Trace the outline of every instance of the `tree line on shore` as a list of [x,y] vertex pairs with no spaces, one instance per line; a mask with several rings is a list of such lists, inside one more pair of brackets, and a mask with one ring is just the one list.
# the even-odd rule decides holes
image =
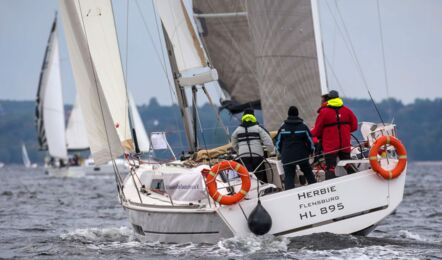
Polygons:
[[[376,104],[379,115],[371,101],[363,99],[344,99],[345,103],[354,111],[360,121],[381,122],[380,116],[384,122],[392,122],[397,124],[398,135],[407,148],[410,159],[421,161],[442,160],[442,102],[442,98],[432,100],[424,99],[416,99],[412,104],[404,104],[400,101],[393,99],[384,100]],[[35,101],[16,101],[0,100],[0,161],[9,164],[22,164],[21,151],[21,142],[26,144],[31,161],[42,164],[45,152],[38,150],[37,138],[34,115],[35,111]],[[163,131],[167,133],[168,140],[177,154],[187,147],[179,110],[177,105],[160,105],[155,98],[151,98],[149,104],[140,106],[138,108],[147,131],[152,132]],[[210,148],[225,144],[228,140],[225,129],[232,132],[239,122],[240,115],[231,115],[226,111],[221,111],[222,124],[216,119],[215,112],[219,109],[206,104],[198,108],[199,121],[198,130],[199,147],[204,148]],[[65,109],[68,117],[71,106],[66,104]],[[261,118],[259,111],[256,115]]]

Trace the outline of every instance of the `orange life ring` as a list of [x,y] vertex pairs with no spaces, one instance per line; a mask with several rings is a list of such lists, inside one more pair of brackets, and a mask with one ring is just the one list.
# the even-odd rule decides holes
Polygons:
[[[369,155],[370,164],[373,170],[379,174],[386,179],[393,179],[398,177],[404,170],[406,166],[407,162],[407,155],[406,150],[403,144],[396,138],[392,136],[382,136],[377,139],[370,150]],[[394,146],[397,152],[398,156],[398,162],[396,166],[393,170],[386,170],[383,168],[381,166],[377,156],[379,150],[382,145],[390,144]]]
[[[207,175],[206,182],[207,189],[210,196],[216,201],[221,204],[226,205],[231,205],[236,203],[242,200],[248,192],[250,190],[251,184],[248,170],[241,164],[235,161],[222,161],[222,162],[215,164]],[[234,169],[240,176],[242,182],[241,191],[232,195],[223,195],[218,192],[217,187],[216,178],[219,172],[229,169]]]

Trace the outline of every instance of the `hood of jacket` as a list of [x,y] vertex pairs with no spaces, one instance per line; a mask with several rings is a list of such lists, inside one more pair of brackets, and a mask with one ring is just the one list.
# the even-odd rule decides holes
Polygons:
[[288,116],[288,117],[284,122],[287,124],[296,124],[303,123],[303,119],[299,118],[301,117],[295,116]]
[[342,107],[344,104],[342,99],[340,98],[333,98],[335,99],[331,99],[327,101],[327,106],[330,107]]

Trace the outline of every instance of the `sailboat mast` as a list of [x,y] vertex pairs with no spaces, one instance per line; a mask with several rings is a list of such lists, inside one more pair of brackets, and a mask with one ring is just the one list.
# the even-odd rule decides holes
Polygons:
[[178,74],[179,74],[174,52],[170,39],[164,27],[162,22],[162,30],[164,35],[166,47],[168,54],[169,59],[175,86],[176,92],[181,114],[183,121],[187,140],[191,152],[196,151],[195,142],[194,132],[192,126],[192,121],[191,112],[188,104],[186,95],[184,87],[180,85],[178,81],[179,77]]
[[317,58],[319,70],[319,75],[322,95],[327,94],[328,94],[327,74],[326,73],[325,59],[322,40],[321,33],[319,15],[319,11],[318,0],[311,0],[311,5],[313,22],[315,39],[317,55]]

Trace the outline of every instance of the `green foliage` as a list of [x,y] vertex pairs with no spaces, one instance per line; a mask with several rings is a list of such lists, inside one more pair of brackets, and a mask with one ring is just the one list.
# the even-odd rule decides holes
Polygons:
[[[399,137],[406,145],[410,158],[414,160],[442,160],[442,102],[441,98],[433,100],[418,99],[412,104],[405,105],[400,101],[393,99],[389,99],[376,104],[384,122],[393,122],[397,124]],[[21,141],[26,144],[32,162],[42,163],[45,152],[38,151],[34,114],[35,114],[35,103],[30,101],[0,101],[0,161],[7,163],[21,163]],[[179,109],[177,105],[167,106],[161,106],[155,99],[151,99],[148,105],[139,106],[140,114],[148,132],[163,131],[167,132],[168,140],[177,153],[187,148],[186,138],[184,133]],[[210,148],[225,144],[228,138],[217,119],[214,111],[218,109],[206,104],[198,108],[199,121],[197,130],[200,148]],[[360,121],[381,122],[374,106],[369,100],[353,99],[344,99],[345,104],[353,110]],[[240,122],[238,117],[223,111],[221,116],[225,126],[232,132]],[[260,113],[256,112],[257,118],[262,122]],[[66,107],[67,112],[71,107]],[[205,129],[202,133],[200,128]]]

